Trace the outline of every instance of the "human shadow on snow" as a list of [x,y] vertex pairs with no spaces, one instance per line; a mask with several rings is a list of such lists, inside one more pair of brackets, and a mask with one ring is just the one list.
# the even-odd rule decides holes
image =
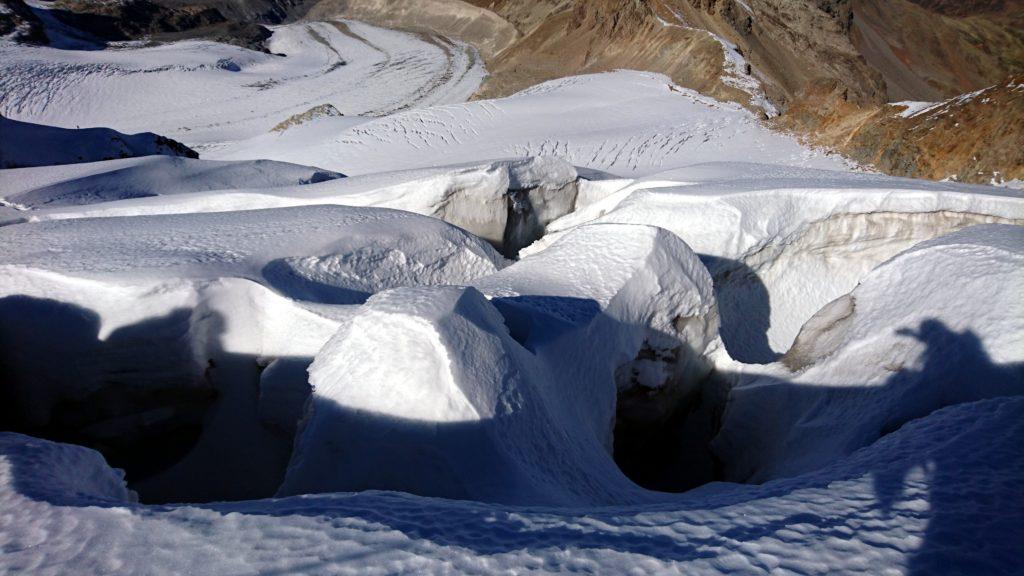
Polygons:
[[[195,505],[225,514],[236,513],[263,516],[304,516],[346,518],[374,523],[443,545],[458,546],[486,556],[529,548],[596,548],[633,552],[678,562],[714,557],[724,547],[733,548],[736,541],[755,541],[797,522],[828,530],[829,518],[811,513],[779,518],[746,518],[747,525],[733,533],[670,536],[654,535],[635,526],[609,535],[576,523],[526,524],[518,512],[535,511],[547,517],[584,517],[611,522],[617,517],[635,515],[636,507],[605,507],[577,509],[511,507],[471,502],[456,502],[375,492],[364,494],[311,495],[298,498]],[[1021,507],[1011,482],[1008,492],[968,495],[982,504],[976,514],[963,506],[964,488],[958,481],[963,464],[945,456],[938,441],[933,448],[894,462],[867,461],[855,471],[833,459],[795,478],[753,486],[718,484],[697,492],[670,497],[662,504],[644,505],[643,511],[700,511],[789,494],[803,488],[824,488],[836,481],[872,476],[876,499],[873,509],[880,514],[896,514],[907,475],[923,467],[931,476],[928,512],[922,514],[927,524],[922,543],[908,560],[912,573],[1012,573],[1020,568],[1020,560],[1007,552],[1008,538],[1019,536],[1024,513],[1016,515],[1016,525],[986,521],[981,517],[986,509]],[[773,381],[798,408],[811,410],[841,403],[869,407],[874,399],[893,394],[907,408],[872,421],[878,432],[860,445],[844,446],[846,456],[913,421],[941,408],[994,396],[1024,393],[1024,364],[1001,365],[992,361],[974,332],[955,332],[936,320],[927,320],[916,329],[902,328],[899,333],[921,341],[926,347],[918,369],[899,369],[883,385],[841,388]],[[25,407],[24,402],[6,402],[24,386],[14,384],[27,363],[50,363],[56,380],[76,377],[76,363],[96,352],[130,360],[139,341],[158,346],[181,325],[180,311],[121,329],[100,343],[98,317],[93,312],[55,301],[18,296],[0,299],[0,399],[4,400],[3,429],[24,429],[9,406]],[[361,430],[389,434],[399,450],[406,435],[446,435],[451,443],[464,443],[470,454],[487,448],[478,442],[486,423],[408,423],[376,414],[358,413],[339,407],[337,418],[351,418]],[[982,565],[974,563],[973,555],[956,556],[956,549],[974,549],[981,545],[994,546],[991,560]],[[18,491],[31,497],[39,493],[22,474],[16,457],[10,458]],[[88,500],[76,505],[130,506],[135,514],[148,515],[170,509]],[[367,476],[357,489],[374,490],[388,488],[388,479]],[[444,466],[426,453],[410,459],[410,466]],[[75,505],[75,500],[43,494],[37,498],[61,505]],[[952,543],[951,534],[964,535],[964,524],[971,526],[971,538]],[[454,478],[447,497],[461,497]],[[760,450],[757,446],[732,446],[733,450]],[[719,372],[715,377],[729,381],[735,376]],[[51,438],[66,441],[75,439],[52,433]],[[47,437],[50,430],[26,430]],[[159,379],[163,372],[142,376]],[[578,309],[591,313],[593,306]]]

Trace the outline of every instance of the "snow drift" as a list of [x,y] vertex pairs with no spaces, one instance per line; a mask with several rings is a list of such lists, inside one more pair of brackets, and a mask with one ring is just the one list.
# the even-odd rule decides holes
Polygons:
[[[5,367],[3,393],[4,421],[13,428],[66,437],[104,447],[129,465],[149,457],[136,471],[136,487],[148,500],[245,498],[270,495],[279,485],[291,448],[290,426],[278,415],[267,415],[275,396],[288,398],[292,391],[275,392],[271,374],[261,380],[260,370],[276,358],[304,358],[307,364],[337,328],[347,309],[322,303],[360,303],[373,292],[399,285],[464,283],[506,264],[486,243],[438,220],[398,211],[323,206],[279,210],[118,219],[88,219],[8,226],[0,230],[6,248],[0,270],[0,359]],[[268,393],[261,405],[260,382]],[[46,359],[56,352],[58,364]]]
[[198,153],[177,141],[150,132],[127,135],[108,128],[69,129],[13,120],[0,115],[0,131],[5,135],[0,142],[0,168],[13,168],[76,163],[154,155],[162,155],[198,158]]
[[148,156],[149,157],[70,165],[59,168],[31,168],[0,171],[0,185],[3,200],[25,209],[86,205],[135,198],[235,189],[263,189],[310,184],[341,178],[341,174],[310,167],[271,161],[217,162],[180,157]]
[[[715,340],[717,324],[709,276],[686,245],[666,232],[649,227],[601,225],[581,228],[544,253],[522,261],[477,283],[493,304],[472,288],[403,289],[382,293],[370,299],[319,353],[310,371],[314,394],[281,494],[372,489],[400,490],[425,495],[521,504],[612,503],[648,498],[618,472],[610,456],[617,394],[640,386],[673,399],[692,392],[709,369],[700,356]],[[411,464],[421,473],[406,474]]]
[[124,169],[94,165],[99,174],[52,183],[53,171],[43,173],[19,171],[11,175],[13,189],[6,199],[24,209],[11,217],[34,222],[79,218],[220,212],[316,205],[332,205],[393,208],[440,218],[481,237],[510,257],[543,235],[548,223],[575,210],[582,181],[572,165],[554,158],[530,157],[338,179],[341,175],[301,166],[269,161],[209,162],[170,166],[149,162]]
[[713,163],[672,170],[637,182],[549,226],[549,235],[524,253],[536,252],[557,239],[560,232],[588,221],[651,224],[675,232],[700,254],[714,277],[722,320],[722,335],[731,355],[742,361],[769,362],[788,349],[803,323],[825,304],[850,290],[875,266],[915,244],[976,223],[1024,223],[1024,199],[997,188],[927,182],[882,176],[752,164]]
[[983,224],[916,245],[876,268],[851,292],[830,303],[807,322],[783,362],[794,374],[778,366],[764,374],[750,373],[733,389],[716,449],[726,467],[727,479],[758,482],[813,470],[874,442],[881,436],[945,406],[999,396],[1024,394],[1024,306],[1018,296],[1024,285],[1024,227]]

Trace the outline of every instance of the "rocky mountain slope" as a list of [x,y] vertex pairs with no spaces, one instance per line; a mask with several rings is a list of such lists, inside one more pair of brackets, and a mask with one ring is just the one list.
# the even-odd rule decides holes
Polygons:
[[[362,18],[392,26],[415,28],[440,20],[444,31],[482,48],[490,75],[476,97],[487,98],[508,95],[543,81],[575,74],[629,68],[667,73],[677,84],[775,116],[774,125],[892,174],[932,178],[954,177],[971,182],[986,182],[1020,172],[1022,163],[1014,152],[1024,114],[1008,78],[1024,68],[1024,4],[1019,0],[946,1],[942,0],[556,0],[436,0],[415,6],[404,0],[358,3],[341,0],[322,0],[310,12],[319,17],[340,16]],[[904,100],[939,101],[998,85],[992,96],[945,107],[942,115],[905,118],[886,103]],[[466,14],[473,27],[440,15]]]
[[9,38],[15,41],[36,44],[47,42],[41,21],[22,0],[0,0],[0,38]]
[[935,0],[858,0],[853,3],[853,25],[850,38],[869,64],[884,76],[889,100],[940,100],[993,85],[1003,80],[1009,75],[1024,72],[1024,3],[1018,0],[946,2]]
[[841,150],[847,155],[887,173],[938,180],[947,179],[965,182],[1001,184],[1007,180],[1024,180],[1024,148],[1021,144],[1021,135],[1024,131],[1024,75],[1019,75],[997,85],[935,103],[904,103],[862,108],[843,101],[835,92],[819,95],[812,107],[802,103],[779,121],[779,125],[812,135],[813,140],[822,145]]

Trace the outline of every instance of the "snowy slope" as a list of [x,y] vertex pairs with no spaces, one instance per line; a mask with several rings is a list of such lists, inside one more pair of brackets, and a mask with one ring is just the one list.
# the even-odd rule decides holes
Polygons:
[[[220,573],[366,574],[421,573],[500,573],[508,571],[697,574],[814,574],[913,573],[1018,574],[1024,567],[1015,551],[1024,534],[1019,488],[1024,478],[1024,398],[1001,398],[947,408],[906,426],[877,443],[815,473],[759,486],[713,485],[668,504],[625,508],[517,508],[426,498],[382,492],[309,496],[231,504],[141,507],[107,492],[65,490],[48,480],[61,463],[84,458],[63,453],[84,450],[76,447],[33,448],[39,444],[6,433],[0,446],[0,530],[6,541],[0,569],[15,573],[57,574],[71,566],[83,573]],[[59,468],[80,477],[91,470],[84,465]]]
[[153,131],[182,141],[202,151],[223,142],[255,137],[296,115],[327,103],[346,115],[382,115],[413,106],[455,102],[468,98],[483,77],[483,67],[474,49],[438,36],[400,33],[353,22],[316,22],[275,27],[268,54],[206,41],[189,41],[146,47],[130,45],[114,50],[64,50],[0,42],[0,112],[7,117],[58,126],[103,126],[126,132]]
[[0,116],[0,131],[3,135],[0,145],[0,169],[67,164],[154,155],[160,155],[196,158],[196,153],[180,143],[153,133],[125,134],[106,128],[66,129],[13,120]]
[[[244,159],[259,157],[313,164],[349,174],[355,174],[497,158],[537,155],[558,157],[577,165],[624,175],[648,174],[676,166],[712,161],[748,161],[841,169],[848,163],[802,145],[792,137],[769,131],[752,113],[735,104],[720,102],[674,85],[665,75],[621,71],[550,81],[507,98],[412,110],[364,123],[331,134],[312,125],[295,129],[295,134],[266,137],[214,152],[217,158]],[[301,130],[308,130],[306,139],[298,140]]]
[[115,161],[67,165],[56,168],[31,168],[0,171],[0,199],[26,209],[73,205],[81,205],[135,198],[242,188],[257,189],[303,185],[341,178],[340,174],[314,168],[271,161],[221,162],[159,156],[149,156]]
[[[0,433],[0,573],[343,573],[1016,574],[1024,571],[1017,549],[1024,538],[1024,413],[1022,293],[1024,197],[1010,190],[900,179],[851,171],[850,163],[769,130],[749,111],[679,88],[658,74],[624,71],[555,80],[505,99],[464,103],[485,74],[475,50],[438,36],[385,30],[354,22],[300,22],[274,28],[270,55],[199,41],[79,50],[0,43],[0,113],[22,121],[162,133],[201,149],[204,160],[155,156],[0,171],[0,425],[36,436]],[[620,453],[636,428],[652,461],[689,463],[668,485],[719,480],[679,494],[649,490]]]
[[359,301],[374,291],[406,284],[415,276],[431,283],[460,283],[494,271],[505,262],[487,243],[441,221],[394,210],[319,206],[260,211],[138,217],[121,219],[82,219],[36,224],[22,224],[0,228],[5,248],[1,265],[41,270],[86,278],[137,279],[211,279],[227,277],[244,278],[269,285],[298,299]]

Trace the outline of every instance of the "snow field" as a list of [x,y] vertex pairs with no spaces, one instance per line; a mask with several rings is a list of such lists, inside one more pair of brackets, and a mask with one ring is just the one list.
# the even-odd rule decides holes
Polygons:
[[677,86],[663,75],[630,71],[619,71],[550,81],[507,98],[413,109],[338,130],[324,130],[312,122],[277,136],[259,137],[258,146],[241,144],[211,152],[211,158],[239,160],[258,157],[314,165],[352,175],[509,157],[553,156],[581,166],[625,176],[647,175],[677,166],[714,161],[750,161],[845,170],[848,161],[802,145],[795,138],[769,131],[754,114],[735,104],[723,103]]
[[[200,147],[205,160],[153,157],[0,171],[0,316],[1,414],[18,429],[95,446],[105,453],[12,433],[0,433],[0,573],[253,573],[540,572],[731,574],[1019,573],[1024,520],[1019,486],[1024,485],[1022,315],[1024,200],[1013,191],[856,174],[845,161],[766,130],[750,112],[674,86],[660,75],[624,71],[552,81],[506,99],[464,103],[484,73],[473,50],[443,38],[388,31],[352,22],[300,23],[275,28],[271,56],[202,41],[86,52],[0,43],[0,113],[55,125],[99,124],[124,131],[152,130]],[[707,484],[679,495],[649,490],[622,465],[623,425],[645,427],[655,461],[703,462]],[[304,114],[327,103],[347,116]]]
[[204,152],[225,144],[265,134],[281,121],[328,103],[347,116],[387,114],[414,105],[420,106],[463,101],[477,88],[485,72],[474,48],[439,37],[401,33],[354,22],[291,23],[274,29],[267,54],[207,41],[186,41],[147,47],[84,51],[25,46],[0,41],[0,114],[15,119],[65,127],[104,126],[128,133],[151,131],[179,140]]

